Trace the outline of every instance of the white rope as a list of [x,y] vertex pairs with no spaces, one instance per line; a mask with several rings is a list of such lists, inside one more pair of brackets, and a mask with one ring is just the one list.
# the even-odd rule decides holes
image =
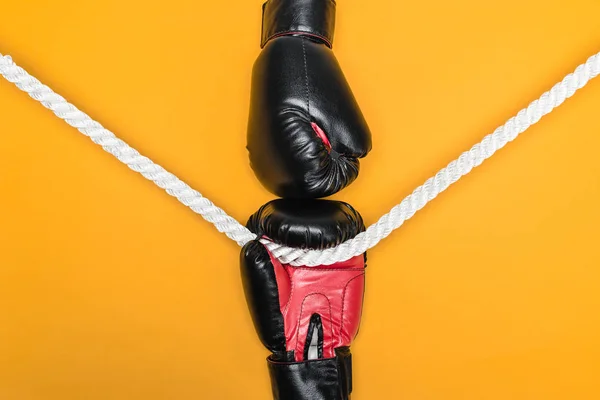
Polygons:
[[[312,266],[333,264],[363,253],[377,244],[443,191],[477,166],[565,101],[600,73],[600,53],[596,53],[551,89],[478,143],[425,182],[364,232],[334,248],[320,251],[295,249],[264,241],[270,251],[284,263]],[[133,170],[140,173],[183,203],[240,245],[255,239],[255,235],[199,193],[172,174],[139,153],[91,118],[51,90],[14,63],[10,57],[0,55],[0,74],[82,133]]]
[[11,57],[0,54],[0,74],[47,108],[53,111],[55,115],[85,135],[134,171],[138,172],[197,213],[240,245],[254,239],[255,235],[198,192],[190,187],[174,175],[142,155],[97,122],[71,104],[13,62]]

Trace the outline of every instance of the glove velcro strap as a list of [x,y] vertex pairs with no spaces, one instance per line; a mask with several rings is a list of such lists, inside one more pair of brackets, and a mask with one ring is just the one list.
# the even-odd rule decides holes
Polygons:
[[322,40],[328,47],[332,47],[333,38],[335,23],[335,10],[336,6],[334,0],[270,0],[263,4],[263,12],[261,42],[261,48],[265,46],[268,41],[279,36],[292,35],[305,35]]
[[351,353],[348,347],[336,349],[336,358],[303,361],[305,362],[278,362],[272,356],[267,358],[274,400],[348,400],[352,389]]

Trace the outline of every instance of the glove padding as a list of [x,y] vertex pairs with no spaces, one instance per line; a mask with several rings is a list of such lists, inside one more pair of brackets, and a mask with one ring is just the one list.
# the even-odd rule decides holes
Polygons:
[[[348,399],[352,389],[350,344],[358,332],[364,289],[365,255],[356,256],[346,261],[327,266],[307,267],[296,267],[279,263],[258,240],[245,244],[241,253],[241,273],[246,297],[259,338],[272,353],[268,360],[274,399],[299,400],[331,400]],[[300,200],[278,199],[263,206],[249,220],[247,227],[259,236],[287,246],[318,249],[330,248],[352,237],[365,230],[361,216],[349,205],[341,202],[321,200]]]
[[359,158],[363,157],[371,150],[371,133],[331,48],[335,17],[335,3],[331,0],[271,0],[263,5],[263,31],[261,43],[264,47],[253,68],[252,89],[247,141],[251,165],[258,179],[266,189],[281,197],[304,198],[315,198],[329,196],[344,188],[356,179],[359,171]]

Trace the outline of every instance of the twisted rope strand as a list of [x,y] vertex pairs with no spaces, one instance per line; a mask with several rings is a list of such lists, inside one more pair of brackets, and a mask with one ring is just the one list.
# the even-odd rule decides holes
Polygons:
[[10,56],[4,56],[0,55],[0,75],[39,102],[68,124],[78,130],[130,168],[154,183],[215,226],[219,231],[225,234],[240,245],[254,239],[255,235],[198,192],[159,165],[142,155],[97,122],[71,104],[13,62]]
[[[486,137],[417,188],[364,232],[334,248],[323,250],[305,250],[286,247],[265,240],[261,240],[275,256],[285,263],[310,266],[333,264],[363,253],[377,244],[389,235],[439,194],[461,178],[561,104],[600,73],[600,53],[597,53],[536,100]],[[256,239],[255,235],[237,221],[174,175],[138,152],[67,101],[14,63],[10,56],[0,55],[0,74],[51,111],[129,167],[151,181],[197,213],[241,246],[250,241]]]
[[600,74],[600,52],[591,57],[548,91],[497,129],[467,151],[461,154],[458,159],[452,161],[422,185],[418,187],[399,204],[392,208],[390,212],[384,215],[374,224],[368,227],[366,231],[332,249],[321,251],[305,251],[299,258],[293,253],[279,257],[283,263],[291,261],[304,265],[310,265],[329,264],[333,261],[344,260],[356,255],[360,254],[373,247],[400,226],[439,194],[472,170],[496,152],[569,98],[579,89],[583,87],[593,78]]

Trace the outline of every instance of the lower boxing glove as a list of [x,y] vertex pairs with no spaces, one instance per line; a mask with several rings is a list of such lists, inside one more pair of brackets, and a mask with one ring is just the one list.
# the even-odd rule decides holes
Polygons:
[[[284,265],[270,253],[258,239],[246,244],[241,251],[241,274],[246,298],[258,336],[262,342],[272,353],[267,359],[274,400],[347,400],[352,390],[351,354],[349,347],[358,331],[364,294],[365,254],[332,265],[311,267]],[[265,204],[249,219],[247,227],[261,238],[291,247],[317,249],[333,247],[344,241],[352,238],[365,229],[361,216],[348,204],[335,201],[278,199]]]

